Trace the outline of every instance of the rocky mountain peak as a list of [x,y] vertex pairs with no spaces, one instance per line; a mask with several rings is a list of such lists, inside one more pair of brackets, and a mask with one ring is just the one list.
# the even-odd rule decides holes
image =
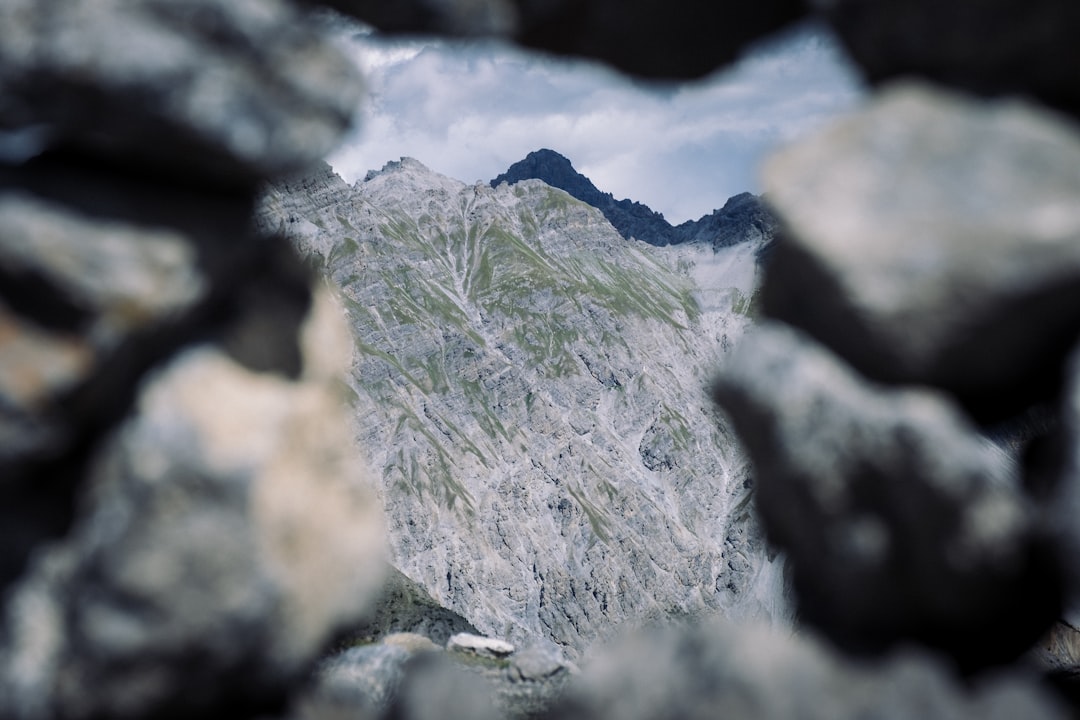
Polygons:
[[505,182],[512,185],[526,179],[538,179],[598,209],[625,239],[635,239],[657,246],[697,243],[711,244],[716,249],[733,245],[750,238],[770,242],[778,224],[761,198],[747,192],[741,193],[729,199],[722,208],[700,219],[673,226],[659,213],[641,203],[627,199],[616,200],[612,194],[599,190],[591,180],[576,170],[569,159],[554,150],[542,149],[531,152],[489,183],[493,188]]

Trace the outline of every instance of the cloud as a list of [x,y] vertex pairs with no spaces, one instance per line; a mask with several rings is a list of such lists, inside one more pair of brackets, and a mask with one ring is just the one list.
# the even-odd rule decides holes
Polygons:
[[797,137],[857,103],[863,92],[832,38],[816,27],[805,26],[771,43],[757,47],[732,68],[693,84],[655,84],[633,81],[593,63],[529,54],[492,42],[451,43],[439,40],[381,40],[368,33],[349,32],[346,48],[368,75],[369,95],[362,112],[362,125],[328,160],[350,182],[400,156],[413,156],[436,171],[467,182],[491,179],[531,151],[545,146],[564,154],[601,189],[648,204],[675,222],[702,216],[739,191],[758,191],[757,166],[770,148]]

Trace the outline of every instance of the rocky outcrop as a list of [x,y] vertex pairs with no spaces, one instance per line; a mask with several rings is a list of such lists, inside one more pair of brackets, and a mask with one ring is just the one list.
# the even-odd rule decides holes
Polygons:
[[765,312],[809,331],[870,377],[884,381],[933,385],[948,390],[979,418],[1002,419],[1050,396],[1059,381],[1062,359],[1080,331],[1080,175],[1080,141],[1073,126],[1016,101],[989,104],[960,99],[921,85],[894,86],[863,110],[835,123],[814,139],[777,154],[766,166],[763,178],[772,203],[790,229],[788,241],[776,247],[764,293]]
[[754,240],[761,252],[767,250],[778,229],[778,221],[762,199],[750,193],[743,193],[729,199],[722,208],[696,221],[688,221],[674,227],[660,214],[640,203],[626,199],[616,201],[610,193],[602,192],[586,177],[575,170],[568,159],[552,150],[542,149],[530,153],[490,182],[492,188],[504,183],[513,184],[528,179],[539,179],[598,209],[626,240],[635,239],[657,246],[663,246],[687,243],[699,243],[710,246],[715,250]]
[[965,667],[1011,660],[1033,644],[1061,611],[1055,553],[1016,474],[999,449],[980,437],[961,412],[944,398],[924,390],[881,388],[866,383],[827,351],[790,329],[765,323],[742,341],[714,388],[716,400],[726,408],[755,463],[755,500],[770,540],[789,555],[801,618],[851,651],[878,651],[910,640],[943,650]]

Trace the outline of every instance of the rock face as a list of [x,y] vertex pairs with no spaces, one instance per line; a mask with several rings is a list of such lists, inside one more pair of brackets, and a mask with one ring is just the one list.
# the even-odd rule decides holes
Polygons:
[[907,651],[871,665],[860,666],[844,660],[814,640],[801,635],[785,637],[755,626],[708,623],[699,626],[654,630],[625,639],[602,654],[571,692],[569,699],[545,716],[554,720],[620,720],[738,718],[761,720],[888,718],[948,718],[978,720],[1022,717],[1045,720],[1069,717],[1065,710],[1040,686],[1021,674],[990,677],[972,687],[951,676],[949,669],[927,654]]
[[927,384],[948,390],[979,418],[1002,419],[1048,396],[1057,384],[1062,359],[1080,330],[1080,166],[1080,138],[1071,126],[1014,100],[988,105],[949,96],[923,86],[907,85],[891,88],[866,109],[836,123],[814,139],[781,152],[768,162],[763,178],[772,203],[790,229],[789,239],[776,248],[764,294],[766,313],[809,331],[870,377],[884,381]]
[[660,249],[623,240],[598,211],[535,179],[501,187],[468,186],[433,173],[414,160],[405,159],[369,176],[331,204],[305,196],[309,181],[272,187],[262,204],[264,224],[305,229],[298,242],[344,291],[359,354],[354,370],[358,443],[380,474],[395,566],[439,602],[486,634],[521,645],[544,637],[576,656],[615,624],[641,618],[724,610],[738,616],[782,616],[779,563],[770,563],[745,505],[750,486],[745,460],[710,409],[705,384],[727,341],[747,326],[746,303],[756,278],[755,241],[716,252],[707,246]]
[[656,246],[690,243],[710,244],[715,250],[753,240],[760,241],[762,250],[768,247],[778,228],[777,219],[760,198],[749,193],[743,193],[729,199],[722,208],[696,221],[688,221],[676,226],[670,225],[663,216],[640,203],[629,200],[615,200],[611,194],[600,191],[590,180],[576,171],[568,159],[551,150],[544,149],[533,152],[490,182],[492,188],[504,183],[512,184],[528,179],[539,179],[598,209],[624,238],[640,240]]
[[765,324],[743,340],[715,386],[715,399],[729,411],[755,465],[756,503],[771,541],[789,554],[801,618],[851,650],[877,650],[908,640],[942,649],[965,666],[1011,660],[1033,643],[1060,612],[1056,562],[1049,539],[1039,533],[1033,506],[1022,493],[1017,475],[999,449],[980,437],[951,402],[926,390],[877,388],[863,381],[821,347],[782,326]]
[[733,60],[749,43],[802,17],[805,11],[797,0],[769,0],[752,4],[720,5],[681,0],[674,3],[650,0],[402,0],[390,4],[372,0],[326,0],[326,4],[390,32],[504,36],[524,46],[557,53],[600,59],[623,71],[650,78],[698,78]]

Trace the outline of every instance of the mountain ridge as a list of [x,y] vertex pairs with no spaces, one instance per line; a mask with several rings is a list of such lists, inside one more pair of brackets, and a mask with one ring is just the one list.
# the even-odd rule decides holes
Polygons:
[[704,388],[729,345],[752,322],[747,313],[757,274],[756,241],[717,250],[706,244],[660,247],[625,240],[597,209],[537,179],[492,188],[484,183],[470,185],[436,174],[416,160],[405,157],[345,187],[330,170],[268,188],[260,213],[264,226],[285,229],[314,266],[339,290],[355,339],[356,352],[350,384],[357,444],[379,479],[394,567],[480,631],[524,645],[553,640],[575,658],[623,622],[720,612],[737,617],[785,617],[780,564],[769,560],[754,518],[747,512],[750,469],[710,402]]
[[569,159],[554,150],[543,148],[531,152],[523,159],[512,164],[506,171],[490,181],[492,188],[504,183],[512,185],[525,179],[539,179],[600,210],[625,239],[636,239],[655,246],[675,245],[698,242],[711,244],[714,249],[731,246],[749,238],[770,239],[777,231],[778,221],[763,199],[748,192],[741,193],[728,199],[722,207],[697,220],[692,220],[673,226],[660,214],[642,203],[628,199],[616,200],[611,193],[600,191],[590,179],[576,170]]

